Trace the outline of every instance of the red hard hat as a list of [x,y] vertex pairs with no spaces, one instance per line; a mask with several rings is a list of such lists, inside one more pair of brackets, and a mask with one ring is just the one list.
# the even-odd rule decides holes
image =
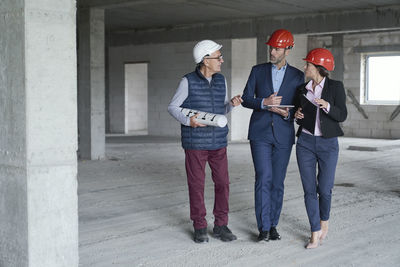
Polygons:
[[294,39],[292,34],[288,31],[284,29],[278,29],[271,35],[268,41],[266,44],[272,47],[279,48],[290,48],[294,46]]
[[303,60],[314,64],[315,65],[323,66],[325,68],[329,71],[335,70],[334,69],[334,58],[332,54],[329,50],[322,48],[318,48],[311,50]]

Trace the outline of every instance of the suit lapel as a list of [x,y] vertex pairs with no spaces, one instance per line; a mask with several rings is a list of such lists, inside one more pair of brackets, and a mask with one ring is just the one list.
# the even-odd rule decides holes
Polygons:
[[290,82],[291,75],[292,75],[291,71],[292,71],[290,66],[288,63],[287,65],[284,77],[283,76],[283,80],[278,92],[278,95],[282,96],[286,93],[285,90],[287,88],[291,88],[286,85]]
[[274,93],[273,92],[272,78],[271,67],[272,66],[271,63],[267,63],[266,65],[265,63],[265,79],[264,84],[267,92],[267,96],[269,96]]
[[329,79],[327,76],[326,78],[323,89],[321,94],[321,98],[325,100],[327,100],[329,95]]

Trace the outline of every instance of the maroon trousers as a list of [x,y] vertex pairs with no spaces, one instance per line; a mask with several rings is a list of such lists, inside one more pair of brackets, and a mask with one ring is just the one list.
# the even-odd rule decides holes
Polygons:
[[214,183],[214,188],[215,196],[213,213],[215,218],[214,224],[218,226],[227,225],[229,208],[228,202],[229,198],[229,181],[226,148],[227,147],[215,150],[185,150],[185,164],[189,191],[190,205],[190,217],[193,222],[194,229],[199,229],[207,227],[207,222],[205,218],[206,214],[206,210],[204,200],[205,170],[205,164],[208,161],[212,174],[212,179]]

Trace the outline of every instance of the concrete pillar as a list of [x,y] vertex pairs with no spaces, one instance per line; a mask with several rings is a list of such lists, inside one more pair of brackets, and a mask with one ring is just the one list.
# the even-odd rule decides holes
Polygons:
[[[252,66],[256,65],[257,57],[257,38],[250,38],[248,39],[232,39],[231,70],[231,86],[227,88],[231,90],[230,95],[232,97],[239,94],[242,95],[244,89],[250,73]],[[247,140],[249,122],[252,111],[253,110],[238,106],[231,112],[230,121],[230,140]]]
[[[112,47],[107,55],[109,64],[108,69],[108,83],[107,104],[108,108],[107,119],[109,124],[108,133],[117,133],[121,134],[125,133],[125,75],[124,62],[134,62],[138,60],[136,55],[131,56],[130,54],[136,54],[132,51],[136,51],[137,47],[130,47],[131,49],[116,48]],[[142,60],[143,56],[145,60],[153,56],[147,56],[147,51],[143,48],[144,52],[138,57]],[[149,74],[152,65],[160,68],[165,66],[154,64],[149,64]],[[122,49],[125,52],[121,53]]]
[[332,48],[331,50],[335,60],[335,68],[331,75],[332,77],[330,78],[337,80],[343,81],[344,75],[344,69],[343,48],[343,34],[335,34],[333,35],[332,36]]
[[74,0],[2,0],[0,6],[0,168],[0,266],[28,266],[33,267],[78,266],[78,218],[77,195],[77,161],[76,154],[77,146],[76,79],[76,21]]
[[259,64],[264,63],[269,61],[269,46],[265,44],[268,41],[269,35],[267,34],[263,35],[258,35],[257,38],[257,45],[256,49],[257,57],[256,56],[257,64]]
[[78,73],[79,77],[78,82],[78,111],[79,149],[80,157],[86,159],[102,159],[105,155],[105,42],[104,19],[104,9],[80,9],[78,13]]

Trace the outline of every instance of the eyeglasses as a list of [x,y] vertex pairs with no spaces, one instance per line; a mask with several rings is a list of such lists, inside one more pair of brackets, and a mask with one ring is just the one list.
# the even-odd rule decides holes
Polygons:
[[220,56],[216,57],[206,57],[203,59],[217,59],[219,61],[223,60],[223,55],[221,54]]

